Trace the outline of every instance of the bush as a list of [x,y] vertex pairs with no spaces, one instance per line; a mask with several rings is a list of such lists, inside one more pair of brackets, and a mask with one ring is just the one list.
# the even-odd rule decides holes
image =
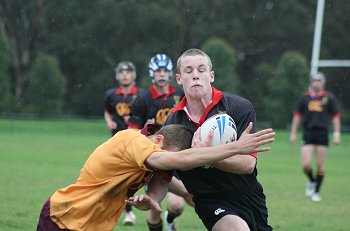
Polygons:
[[298,98],[307,90],[309,77],[309,68],[307,64],[307,60],[301,53],[292,51],[288,51],[283,54],[280,60],[277,68],[273,78],[269,79],[268,83],[269,95],[265,99],[265,104],[268,110],[274,113],[270,113],[274,127],[278,127],[283,128],[291,121],[292,116],[292,112],[296,105]]
[[39,54],[29,73],[29,81],[28,88],[24,95],[24,112],[44,114],[58,114],[62,113],[63,103],[63,98],[66,91],[66,82],[65,78],[61,72],[59,66],[58,62],[56,58],[50,55],[46,54]]
[[211,38],[202,46],[202,50],[207,53],[211,60],[213,65],[213,69],[215,72],[215,80],[213,84],[217,89],[233,93],[237,93],[237,88],[239,84],[236,72],[237,61],[237,57],[235,49],[229,44],[224,40],[220,38]]

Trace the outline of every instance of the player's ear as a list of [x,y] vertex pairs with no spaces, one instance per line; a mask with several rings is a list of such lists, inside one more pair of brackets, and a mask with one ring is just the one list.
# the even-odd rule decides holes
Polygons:
[[210,83],[213,83],[215,79],[215,73],[216,72],[212,71],[210,73],[211,78],[210,79]]
[[176,80],[179,85],[182,85],[181,76],[178,74],[176,74]]
[[155,135],[154,140],[155,144],[159,145],[161,148],[164,140],[164,136],[160,134],[156,134],[158,135]]

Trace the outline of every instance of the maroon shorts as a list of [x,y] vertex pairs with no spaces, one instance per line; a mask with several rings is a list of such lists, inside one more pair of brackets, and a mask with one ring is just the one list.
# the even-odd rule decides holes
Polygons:
[[50,198],[48,198],[46,202],[45,202],[41,211],[37,227],[37,231],[51,231],[68,230],[66,229],[60,229],[57,224],[56,224],[51,220],[50,213]]

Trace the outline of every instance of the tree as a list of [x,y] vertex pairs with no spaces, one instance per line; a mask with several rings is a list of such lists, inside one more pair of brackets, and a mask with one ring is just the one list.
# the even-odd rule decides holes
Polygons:
[[13,100],[13,96],[11,93],[11,86],[9,68],[11,64],[11,60],[10,55],[0,35],[0,88],[0,111],[10,111],[14,104]]
[[309,77],[309,71],[308,63],[303,55],[298,52],[292,51],[286,51],[282,56],[280,60],[274,76],[268,82],[269,92],[265,100],[265,104],[267,108],[270,113],[271,118],[274,127],[280,127],[285,128],[286,125],[291,119],[292,112],[300,95],[307,90],[308,83]]
[[65,78],[60,71],[58,62],[56,58],[52,56],[45,54],[39,54],[29,73],[29,83],[28,88],[25,94],[24,93],[25,98],[23,100],[25,103],[23,107],[25,112],[44,114],[57,114],[62,113],[63,105],[63,98],[66,91],[66,82]]
[[22,94],[24,93],[26,85],[28,81],[28,73],[36,46],[39,33],[40,24],[45,11],[44,0],[28,1],[23,5],[23,1],[17,0],[5,1],[7,0],[0,0],[0,30],[3,37],[9,48],[13,60],[15,80],[15,97],[17,105],[21,103]]
[[213,65],[213,69],[215,72],[215,80],[213,84],[215,87],[221,90],[233,93],[237,93],[237,88],[239,84],[238,81],[239,81],[236,72],[237,60],[236,53],[233,47],[229,45],[226,41],[220,38],[210,38],[202,47],[203,51],[206,52],[211,59]]

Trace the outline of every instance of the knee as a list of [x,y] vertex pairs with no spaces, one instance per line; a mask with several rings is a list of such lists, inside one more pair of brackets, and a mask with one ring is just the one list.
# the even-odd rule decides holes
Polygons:
[[168,211],[173,214],[177,216],[179,216],[183,211],[183,203],[175,202],[177,203],[169,203],[168,206]]

